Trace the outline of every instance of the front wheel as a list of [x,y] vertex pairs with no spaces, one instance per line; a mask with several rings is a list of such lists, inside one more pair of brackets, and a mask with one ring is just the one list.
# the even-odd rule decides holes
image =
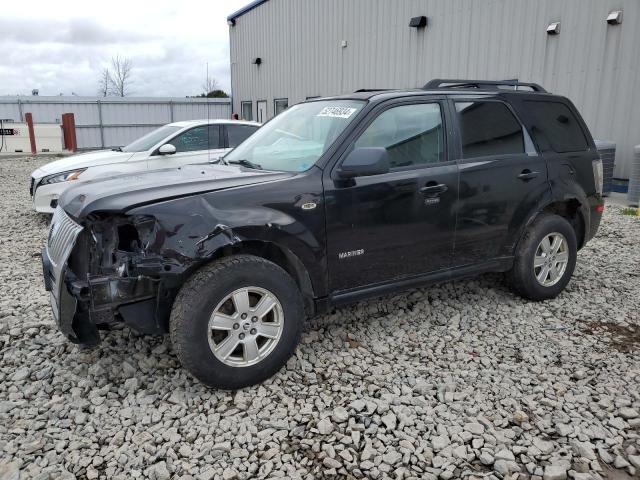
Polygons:
[[238,255],[220,260],[205,267],[188,280],[183,286],[174,303],[170,321],[170,332],[175,351],[183,366],[200,381],[209,386],[226,389],[236,389],[262,382],[277,372],[287,361],[293,352],[299,340],[304,313],[302,298],[294,281],[282,268],[262,258],[246,255]]
[[566,286],[570,280],[575,267],[577,255],[577,244],[575,232],[571,224],[565,218],[552,214],[543,214],[534,221],[528,228],[517,247],[513,266],[507,276],[511,288],[525,298],[538,301],[556,297]]

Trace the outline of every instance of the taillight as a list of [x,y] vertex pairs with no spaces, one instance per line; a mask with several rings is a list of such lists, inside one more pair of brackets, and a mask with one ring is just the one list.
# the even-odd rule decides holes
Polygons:
[[596,191],[597,194],[601,195],[603,191],[603,167],[601,158],[596,160],[593,160],[592,164],[593,168],[594,180]]

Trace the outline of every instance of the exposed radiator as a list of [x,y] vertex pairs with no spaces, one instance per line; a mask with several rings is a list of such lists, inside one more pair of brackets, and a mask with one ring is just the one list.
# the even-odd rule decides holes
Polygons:
[[595,143],[600,155],[603,166],[603,195],[605,196],[609,195],[612,189],[612,182],[615,163],[616,143],[608,141],[595,140]]

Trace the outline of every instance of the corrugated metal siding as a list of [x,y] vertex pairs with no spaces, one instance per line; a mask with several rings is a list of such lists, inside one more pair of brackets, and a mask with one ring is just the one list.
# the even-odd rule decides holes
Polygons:
[[208,118],[213,119],[228,119],[231,115],[231,103],[229,99],[173,98],[107,98],[85,97],[0,97],[0,118],[22,121],[24,113],[31,112],[35,123],[61,123],[62,114],[69,112],[74,113],[76,126],[76,135],[79,149],[107,148],[125,145],[155,128],[162,125],[176,121]]
[[[240,113],[240,102],[251,100],[255,119],[256,101],[267,100],[268,116],[274,115],[274,98],[288,98],[290,106],[311,96],[345,93],[361,88],[416,88],[433,78],[451,77],[492,79],[513,78],[539,83],[552,92],[568,96],[579,108],[595,137],[613,140],[617,145],[616,177],[629,178],[634,146],[640,140],[640,2],[636,0],[315,0],[271,0],[236,18],[236,25],[230,28],[233,110]],[[408,28],[409,18],[426,14],[429,23],[425,30]],[[607,14],[614,9],[624,10],[622,25],[610,26],[605,21]],[[561,35],[548,36],[545,27],[553,21],[561,21]],[[251,64],[255,57],[262,57],[261,66]],[[348,41],[346,49],[340,46],[342,40]]]

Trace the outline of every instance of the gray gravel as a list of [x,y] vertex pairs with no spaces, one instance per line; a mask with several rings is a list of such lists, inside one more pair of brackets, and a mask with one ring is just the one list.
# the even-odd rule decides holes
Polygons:
[[39,159],[0,160],[0,364],[0,479],[28,478],[149,479],[348,478],[444,479],[459,478],[565,479],[638,478],[640,470],[640,220],[609,208],[597,239],[580,253],[577,270],[566,292],[551,302],[529,303],[509,293],[498,274],[462,281],[360,304],[312,320],[295,355],[284,370],[263,385],[233,393],[205,389],[182,370],[172,352],[169,340],[140,336],[127,329],[112,331],[99,348],[82,352],[56,331],[42,284],[39,251],[46,237],[48,219],[31,211],[27,189],[28,173],[45,160]]

